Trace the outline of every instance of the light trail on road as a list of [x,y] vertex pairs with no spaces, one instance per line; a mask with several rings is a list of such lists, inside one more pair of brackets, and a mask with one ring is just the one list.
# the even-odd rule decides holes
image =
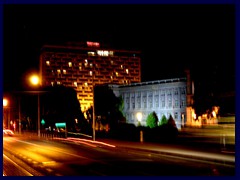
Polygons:
[[58,139],[67,141],[78,142],[82,143],[85,142],[90,142],[88,143],[86,144],[94,147],[96,147],[96,146],[89,144],[89,143],[103,145],[110,147],[116,147],[116,146],[111,144],[105,143],[101,141],[95,141],[87,139],[77,138],[69,138],[65,139],[61,138],[55,138],[53,139]]

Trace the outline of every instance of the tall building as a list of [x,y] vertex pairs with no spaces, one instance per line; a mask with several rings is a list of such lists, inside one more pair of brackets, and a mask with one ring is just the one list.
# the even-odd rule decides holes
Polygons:
[[95,85],[108,83],[113,84],[128,84],[141,82],[141,60],[139,51],[117,50],[100,46],[100,43],[87,41],[83,43],[68,43],[65,45],[44,45],[41,50],[40,59],[40,70],[41,84],[44,86],[49,86],[57,84],[72,87],[76,90],[78,99],[81,105],[81,109],[83,112],[93,105],[93,88]]
[[[107,85],[112,89],[116,96],[120,96],[123,98],[124,106],[123,112],[126,118],[127,123],[138,125],[140,120],[141,125],[146,126],[146,120],[148,115],[153,112],[157,114],[159,121],[164,114],[167,118],[171,115],[175,121],[177,128],[179,129],[185,125],[187,121],[186,112],[187,114],[188,101],[191,101],[191,98],[188,93],[188,88],[191,88],[191,84],[188,84],[188,80],[184,77],[185,78],[180,78],[168,79],[153,81],[137,83],[133,83],[129,85]],[[138,118],[140,114],[140,119]]]

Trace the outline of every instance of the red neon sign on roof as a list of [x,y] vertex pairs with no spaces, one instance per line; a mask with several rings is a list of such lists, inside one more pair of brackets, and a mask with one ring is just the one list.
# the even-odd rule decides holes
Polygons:
[[93,42],[87,41],[87,46],[90,47],[100,47],[100,44],[97,42]]

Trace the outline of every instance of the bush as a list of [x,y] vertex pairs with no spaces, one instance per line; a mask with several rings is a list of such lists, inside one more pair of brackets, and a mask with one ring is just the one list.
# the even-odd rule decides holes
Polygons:
[[165,115],[163,115],[159,123],[159,126],[166,124],[167,124],[168,121]]
[[171,115],[168,120],[163,116],[161,120],[162,124],[160,126],[152,128],[149,127],[145,129],[144,135],[144,139],[145,141],[154,142],[174,142],[176,139],[178,135],[178,130],[175,123],[175,122]]
[[149,114],[147,118],[146,123],[148,127],[153,128],[157,127],[158,123],[158,118],[156,113],[154,112],[153,112]]
[[138,138],[139,135],[138,128],[133,124],[119,123],[121,124],[117,124],[119,125],[115,127],[110,129],[109,137],[112,138],[123,140],[136,141],[140,138]]

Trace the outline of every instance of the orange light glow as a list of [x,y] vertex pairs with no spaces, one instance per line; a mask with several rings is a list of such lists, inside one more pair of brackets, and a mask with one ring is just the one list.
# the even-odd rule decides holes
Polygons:
[[30,82],[34,85],[38,85],[39,83],[39,77],[36,75],[34,75],[30,77]]
[[8,100],[7,99],[3,99],[3,105],[5,108],[8,104]]

